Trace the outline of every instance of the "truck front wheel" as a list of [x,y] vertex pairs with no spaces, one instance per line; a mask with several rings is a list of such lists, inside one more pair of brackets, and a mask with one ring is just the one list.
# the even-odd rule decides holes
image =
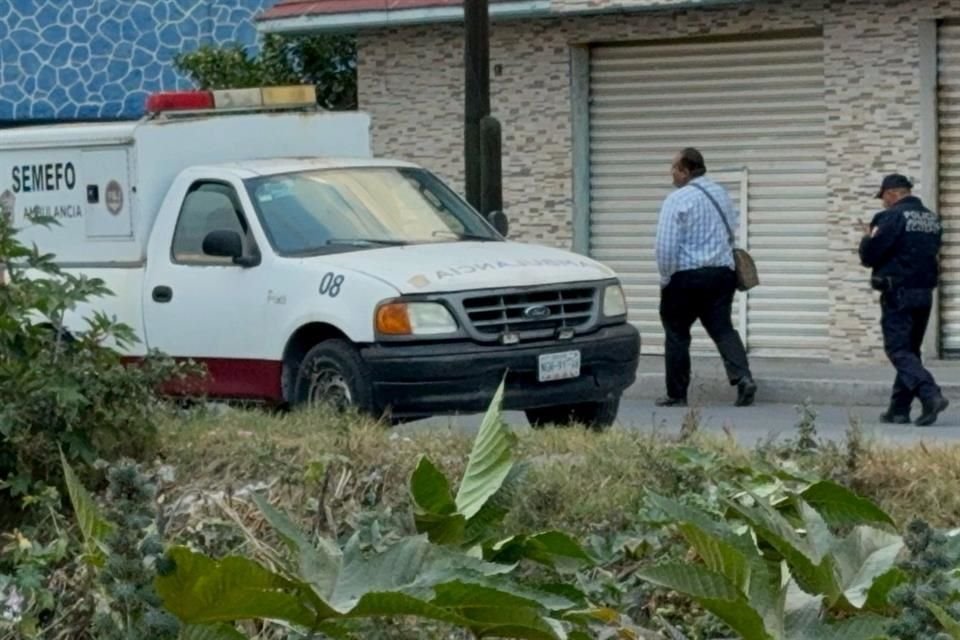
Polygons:
[[364,364],[355,348],[346,341],[335,339],[321,342],[309,350],[298,367],[293,394],[295,405],[308,407],[327,405],[339,411],[353,409],[365,413],[373,413],[373,393]]
[[613,399],[599,402],[582,403],[532,409],[525,410],[527,418],[532,428],[542,428],[549,425],[568,426],[576,424],[583,425],[595,431],[601,431],[612,425],[615,421],[619,410],[620,396]]

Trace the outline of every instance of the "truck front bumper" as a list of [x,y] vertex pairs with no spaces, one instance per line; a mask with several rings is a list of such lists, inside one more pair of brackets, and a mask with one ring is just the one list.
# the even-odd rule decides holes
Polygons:
[[[610,400],[615,398],[635,382],[640,346],[639,332],[631,325],[623,324],[603,328],[594,333],[569,340],[492,347],[463,342],[422,345],[372,345],[361,350],[361,355],[372,376],[375,402],[379,408],[389,408],[393,416],[400,418],[414,418],[440,414],[481,412],[486,410],[506,370],[504,409],[518,410]],[[547,382],[538,382],[539,355],[572,351],[580,351],[580,375],[576,378]]]

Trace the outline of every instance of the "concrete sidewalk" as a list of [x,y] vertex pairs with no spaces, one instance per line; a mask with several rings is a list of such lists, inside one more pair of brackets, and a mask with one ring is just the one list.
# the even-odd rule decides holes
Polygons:
[[[886,406],[894,377],[894,369],[889,363],[881,362],[866,364],[832,364],[827,362],[796,359],[773,359],[754,357],[749,361],[758,385],[757,403],[798,404],[809,398],[816,405],[859,406]],[[737,393],[728,385],[720,357],[694,357],[689,400],[694,404],[732,403]],[[662,356],[643,356],[640,360],[637,383],[626,392],[626,397],[633,399],[651,399],[664,395],[665,391]],[[927,365],[948,398],[956,406],[960,407],[960,361],[930,361]]]

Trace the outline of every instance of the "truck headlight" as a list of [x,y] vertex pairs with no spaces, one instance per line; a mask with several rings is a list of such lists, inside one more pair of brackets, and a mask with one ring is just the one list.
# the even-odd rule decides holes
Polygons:
[[616,284],[607,286],[604,292],[603,307],[603,316],[610,317],[622,316],[627,314],[627,306],[625,297],[621,285]]
[[446,334],[456,332],[458,327],[455,320],[447,308],[443,304],[414,302],[408,303],[397,302],[380,305],[376,313],[375,325],[378,333],[391,336],[428,335]]

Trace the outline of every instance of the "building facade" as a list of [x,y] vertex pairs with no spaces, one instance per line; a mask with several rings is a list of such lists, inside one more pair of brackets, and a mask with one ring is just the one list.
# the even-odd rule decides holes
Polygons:
[[177,72],[173,63],[175,55],[208,44],[240,43],[252,50],[258,39],[253,17],[273,2],[263,0],[6,0],[0,2],[0,126],[29,121],[135,118],[143,114],[146,95],[154,91],[191,87],[189,81]]
[[[754,357],[791,357],[868,362],[883,358],[877,300],[857,256],[861,220],[868,221],[880,206],[874,196],[882,174],[897,171],[913,176],[920,196],[940,209],[947,228],[937,313],[926,344],[928,357],[960,357],[960,0],[758,0],[685,2],[681,0],[497,0],[491,3],[491,90],[493,110],[503,125],[504,200],[515,238],[572,248],[599,259],[620,272],[648,354],[662,351],[653,243],[658,207],[671,188],[669,170],[673,154],[685,145],[702,148],[712,175],[728,186],[743,213],[739,241],[755,256],[763,284],[737,299],[736,320]],[[458,185],[462,185],[463,35],[461,3],[450,0],[395,0],[388,3],[359,0],[281,1],[259,18],[261,31],[293,32],[352,29],[358,33],[360,108],[372,114],[376,152],[416,160]]]

